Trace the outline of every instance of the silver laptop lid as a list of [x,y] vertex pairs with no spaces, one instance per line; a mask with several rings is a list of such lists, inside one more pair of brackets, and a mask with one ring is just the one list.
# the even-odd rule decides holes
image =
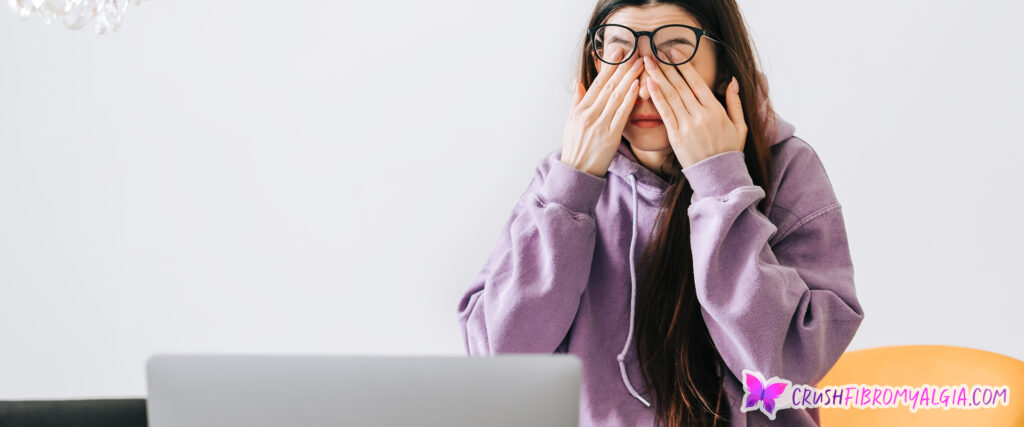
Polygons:
[[448,356],[296,355],[185,355],[157,354],[147,360],[147,416],[151,427],[206,426],[483,426],[578,426],[581,373],[581,361],[572,354],[505,354],[489,357]]

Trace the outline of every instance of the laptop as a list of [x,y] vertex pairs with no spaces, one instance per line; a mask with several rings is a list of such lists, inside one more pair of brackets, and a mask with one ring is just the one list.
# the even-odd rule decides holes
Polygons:
[[582,362],[572,354],[523,354],[489,356],[307,355],[241,355],[159,354],[151,356],[146,363],[148,396],[146,401],[148,425],[152,427],[244,426],[249,427],[278,426],[578,426]]

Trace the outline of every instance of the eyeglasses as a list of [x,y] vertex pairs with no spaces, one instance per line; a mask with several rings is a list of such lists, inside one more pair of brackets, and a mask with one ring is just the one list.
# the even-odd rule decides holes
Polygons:
[[631,58],[637,48],[640,36],[645,35],[649,38],[652,52],[659,61],[668,65],[681,65],[691,60],[699,47],[701,39],[705,37],[719,44],[723,43],[702,29],[682,24],[671,24],[659,27],[651,31],[636,31],[623,25],[615,24],[604,24],[588,29],[588,33],[595,56],[603,62],[613,65],[624,63]]

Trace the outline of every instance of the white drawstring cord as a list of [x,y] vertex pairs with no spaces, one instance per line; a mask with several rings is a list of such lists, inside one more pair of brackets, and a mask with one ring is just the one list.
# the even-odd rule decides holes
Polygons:
[[630,244],[630,251],[631,297],[630,301],[629,324],[629,329],[625,343],[622,351],[616,358],[618,362],[623,382],[630,393],[648,407],[651,406],[649,402],[641,397],[633,388],[627,375],[624,360],[625,354],[627,353],[631,343],[634,323],[634,315],[636,291],[636,278],[634,262],[634,253],[637,230],[638,203],[637,198],[636,178],[634,174],[630,172],[629,177],[632,188],[633,213],[632,222],[632,234]]

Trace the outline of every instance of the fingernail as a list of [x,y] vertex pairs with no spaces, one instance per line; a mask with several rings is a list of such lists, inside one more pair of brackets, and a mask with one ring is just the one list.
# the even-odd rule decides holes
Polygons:
[[733,93],[739,93],[739,86],[738,82],[735,77],[734,75],[732,79],[733,88],[733,90],[732,88]]

